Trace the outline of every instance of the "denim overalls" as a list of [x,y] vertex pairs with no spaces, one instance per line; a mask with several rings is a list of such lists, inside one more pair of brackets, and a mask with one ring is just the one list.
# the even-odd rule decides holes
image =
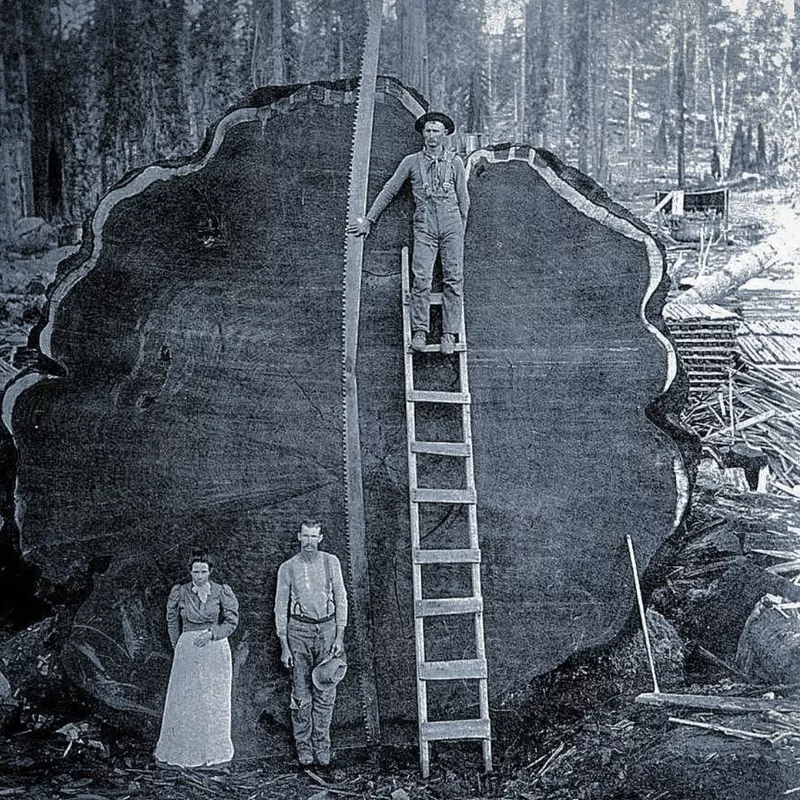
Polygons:
[[443,274],[443,333],[459,334],[461,326],[461,303],[463,288],[463,249],[464,231],[455,188],[454,154],[446,150],[437,164],[422,152],[418,153],[412,171],[412,186],[415,203],[413,222],[414,242],[412,263],[413,283],[411,293],[411,326],[413,331],[428,331],[430,326],[429,317],[429,305],[433,268],[437,252],[440,252]]

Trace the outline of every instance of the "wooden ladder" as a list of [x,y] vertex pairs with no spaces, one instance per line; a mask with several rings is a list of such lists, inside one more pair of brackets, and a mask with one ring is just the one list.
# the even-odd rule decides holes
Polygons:
[[[403,248],[401,257],[409,497],[414,602],[420,768],[423,777],[428,778],[430,769],[430,742],[440,740],[481,739],[485,772],[492,771],[491,734],[488,695],[488,679],[483,622],[483,600],[481,590],[481,553],[479,548],[471,423],[471,402],[468,380],[466,336],[463,309],[459,340],[454,349],[459,365],[459,391],[417,391],[414,382],[414,354],[411,347],[409,248]],[[468,511],[469,545],[468,549],[425,549],[421,547],[419,506],[423,503],[466,504]],[[474,617],[475,659],[427,661],[425,654],[425,618],[468,614]],[[439,721],[428,721],[427,681],[478,681],[479,718]],[[463,442],[418,441],[416,437],[415,407],[417,403],[460,404]],[[423,566],[435,564],[470,564],[472,593],[469,597],[433,599],[423,599],[422,582]],[[417,458],[420,453],[463,459],[465,474],[465,489],[418,488]],[[442,304],[442,294],[431,293],[431,304]],[[425,352],[440,352],[440,344],[425,346]]]

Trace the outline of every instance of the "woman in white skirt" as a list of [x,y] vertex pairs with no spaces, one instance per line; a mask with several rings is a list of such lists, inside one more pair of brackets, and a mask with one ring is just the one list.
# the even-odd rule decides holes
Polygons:
[[191,582],[174,586],[167,601],[166,620],[174,654],[158,743],[155,750],[156,763],[160,766],[199,767],[225,764],[232,759],[234,750],[231,738],[231,700],[232,662],[228,636],[236,629],[238,622],[238,602],[229,585],[215,583],[209,579],[214,564],[206,552],[196,551],[190,563]]

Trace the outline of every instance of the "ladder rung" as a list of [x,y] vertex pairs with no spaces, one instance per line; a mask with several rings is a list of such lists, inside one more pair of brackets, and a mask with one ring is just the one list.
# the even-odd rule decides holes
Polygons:
[[476,494],[475,490],[436,489],[428,488],[413,488],[411,491],[411,502],[424,503],[465,504],[476,504]]
[[472,449],[470,444],[466,442],[438,442],[416,441],[411,443],[411,448],[412,452],[447,456],[455,456],[468,457],[472,455]]
[[[413,350],[413,352],[424,352],[428,353],[433,352],[441,352],[441,347],[439,343],[427,344],[419,350]],[[466,344],[462,342],[458,342],[454,344],[454,352],[463,352],[467,350]],[[410,350],[410,343],[409,348]]]
[[429,722],[421,722],[420,727],[420,738],[424,741],[467,739],[491,739],[490,723],[488,719],[470,719],[468,720],[456,720]]
[[424,549],[416,548],[413,553],[413,563],[418,564],[452,564],[481,563],[481,551],[477,549]]
[[426,391],[412,390],[407,392],[406,397],[407,401],[414,402],[446,403],[461,404],[467,404],[471,403],[470,393],[435,391]]
[[466,660],[427,662],[418,665],[418,679],[423,680],[456,680],[461,679],[468,680],[473,679],[478,680],[487,678],[487,662],[483,659],[470,659]]
[[479,613],[483,611],[483,602],[482,597],[463,597],[459,598],[448,598],[421,600],[415,602],[415,616],[420,617],[453,615],[460,614]]

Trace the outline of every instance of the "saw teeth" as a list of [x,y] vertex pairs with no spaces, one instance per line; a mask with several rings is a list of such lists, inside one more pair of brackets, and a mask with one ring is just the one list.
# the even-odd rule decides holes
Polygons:
[[[342,287],[342,420],[344,483],[346,502],[345,515],[348,552],[348,569],[353,597],[352,604],[359,656],[369,652],[362,637],[367,632],[358,630],[360,625],[368,625],[369,615],[367,610],[360,608],[360,586],[356,586],[353,555],[354,546],[364,548],[363,522],[358,526],[362,529],[356,532],[351,528],[350,513],[351,494],[359,492],[350,479],[348,467],[348,443],[352,426],[358,431],[357,395],[351,407],[348,403],[348,381],[355,381],[356,353],[348,354],[348,342],[351,324],[358,324],[348,321],[351,317],[357,320],[360,297],[360,278],[363,255],[363,242],[351,242],[345,233],[344,264]],[[357,191],[365,197],[369,171],[369,167],[381,22],[381,0],[366,0],[367,22],[361,59],[360,75],[351,142],[347,197],[347,225],[351,208],[362,198],[354,196]],[[369,743],[377,743],[380,738],[379,720],[374,669],[371,658],[362,657],[359,672],[362,714]],[[349,256],[351,246],[360,248],[357,266],[359,289],[354,303],[348,294]],[[365,185],[355,186],[354,174],[359,163],[357,157],[366,160],[366,169],[363,179]],[[349,420],[348,407],[354,408],[355,420]],[[354,336],[357,349],[357,329]],[[364,112],[365,104],[372,106]],[[364,145],[357,149],[357,143]]]

